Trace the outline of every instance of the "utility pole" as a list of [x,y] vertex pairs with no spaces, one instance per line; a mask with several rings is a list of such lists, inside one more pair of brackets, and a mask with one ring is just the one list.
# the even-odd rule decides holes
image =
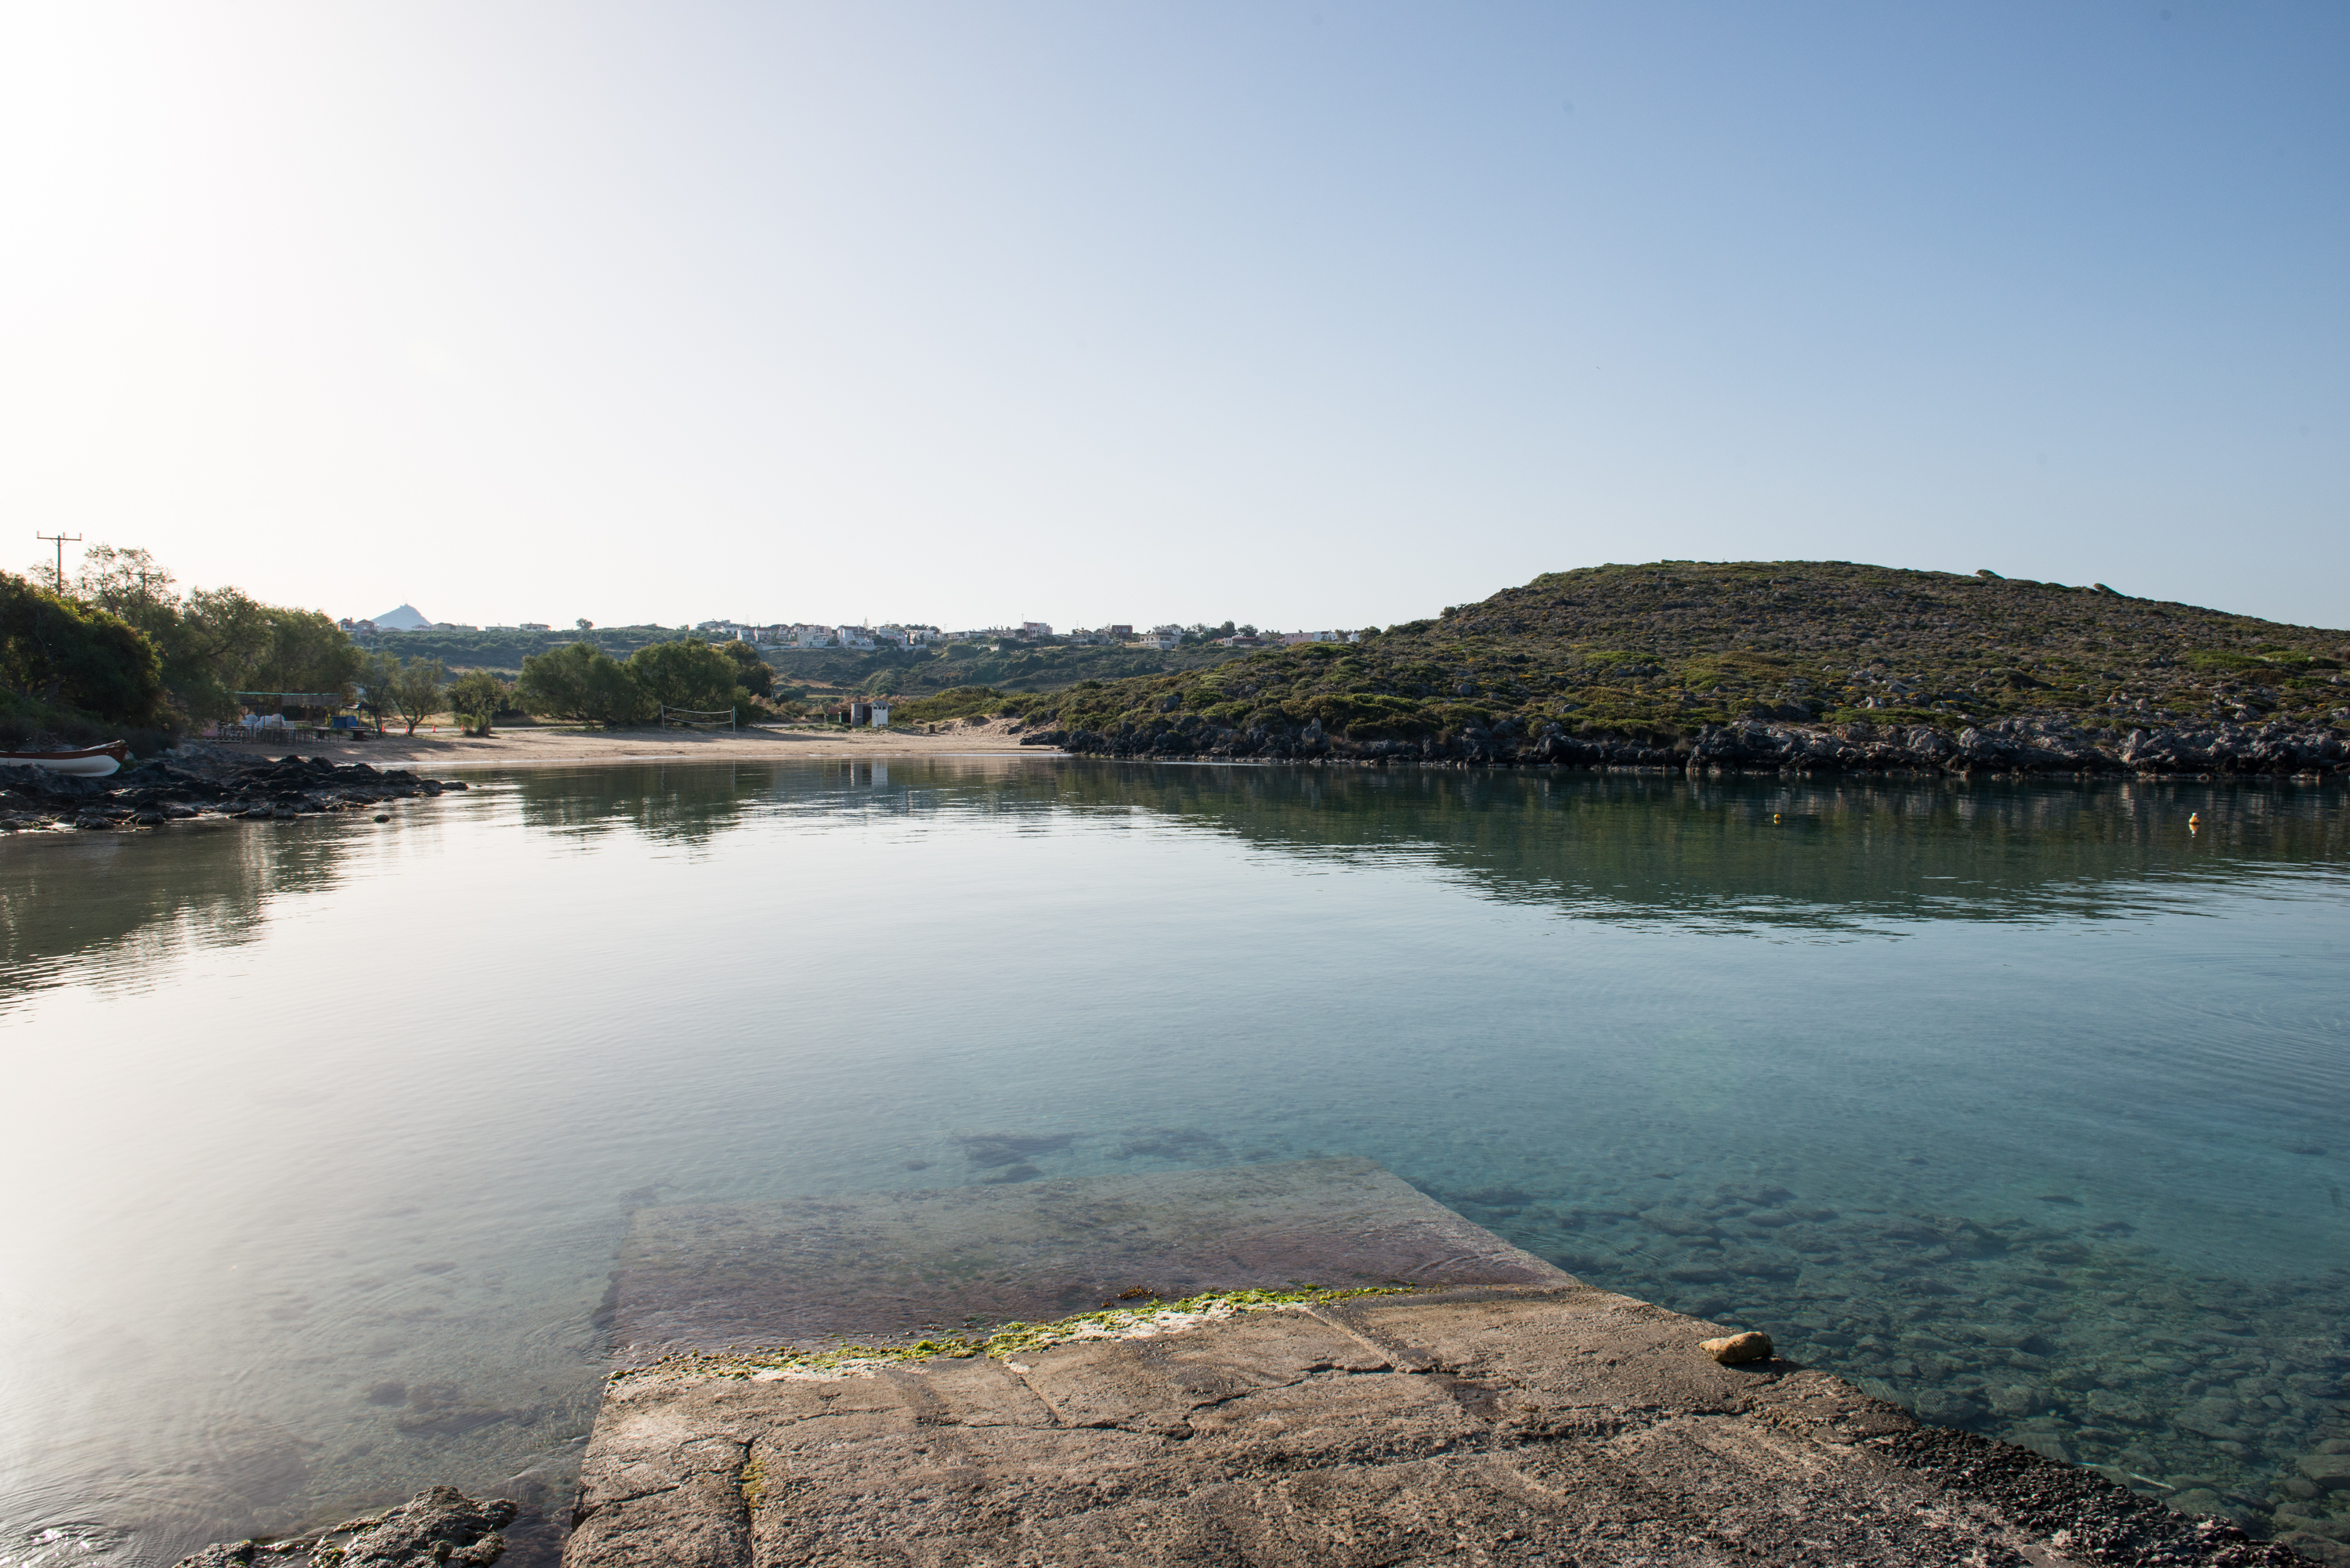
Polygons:
[[36,538],[45,542],[54,542],[57,545],[57,565],[52,591],[61,597],[63,593],[62,559],[63,544],[67,542],[81,542],[82,535],[43,535],[36,533]]

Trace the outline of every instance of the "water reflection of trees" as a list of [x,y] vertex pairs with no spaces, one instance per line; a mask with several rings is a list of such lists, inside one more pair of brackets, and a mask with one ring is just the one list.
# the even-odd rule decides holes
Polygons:
[[[1541,903],[1580,917],[1767,928],[1856,928],[1901,919],[2078,918],[2140,910],[2170,882],[2248,874],[2339,876],[2350,860],[2350,826],[2334,790],[2304,786],[2127,783],[1993,784],[1938,781],[1721,779],[1513,771],[1159,765],[1011,757],[826,761],[780,764],[656,764],[517,772],[493,781],[526,831],[595,839],[619,833],[718,854],[728,831],[759,820],[819,826],[835,817],[1002,818],[1028,832],[1089,819],[1131,818],[1213,833],[1283,856],[1436,867],[1498,898]],[[127,941],[172,946],[244,940],[270,896],[332,885],[348,846],[342,834],[214,823],[147,835],[82,834],[13,841],[0,856],[0,999],[46,982],[62,965]],[[126,983],[148,965],[114,964]]]
[[533,829],[593,839],[619,832],[686,844],[706,844],[742,821],[747,807],[775,794],[779,769],[723,763],[675,764],[640,763],[608,767],[529,770],[500,780],[518,806],[524,825]]
[[1018,757],[913,763],[901,759],[827,759],[792,763],[648,763],[614,767],[536,770],[502,778],[528,828],[590,839],[628,831],[653,840],[712,847],[725,831],[761,818],[823,819],[838,815],[918,815],[948,808],[965,813],[1005,810],[1047,813],[1057,803],[1056,769],[1038,759]]
[[[131,944],[142,944],[159,960],[166,950],[188,945],[228,945],[250,940],[264,902],[278,894],[322,888],[338,881],[348,843],[338,834],[224,822],[182,826],[155,836],[96,833],[26,835],[12,840],[0,854],[0,1000],[45,985],[63,966]],[[110,971],[127,982],[153,968],[148,962],[115,962]]]

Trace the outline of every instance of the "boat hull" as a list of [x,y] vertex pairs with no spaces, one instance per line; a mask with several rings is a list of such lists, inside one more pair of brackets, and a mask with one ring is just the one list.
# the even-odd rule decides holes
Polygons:
[[99,777],[110,775],[119,771],[127,756],[127,747],[119,742],[104,746],[61,752],[0,753],[0,761],[11,765],[32,765],[71,776]]

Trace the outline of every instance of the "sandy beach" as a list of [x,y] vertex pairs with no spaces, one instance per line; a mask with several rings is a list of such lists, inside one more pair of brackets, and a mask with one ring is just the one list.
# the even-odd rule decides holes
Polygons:
[[365,762],[380,768],[442,769],[649,760],[781,761],[808,758],[1003,753],[1031,756],[1059,754],[1052,748],[1020,745],[1020,734],[1004,720],[972,723],[953,721],[932,729],[757,728],[733,733],[650,729],[604,731],[529,726],[498,730],[489,737],[466,736],[452,725],[407,736],[395,730],[362,740],[296,740],[223,748],[256,754],[324,756],[337,763]]

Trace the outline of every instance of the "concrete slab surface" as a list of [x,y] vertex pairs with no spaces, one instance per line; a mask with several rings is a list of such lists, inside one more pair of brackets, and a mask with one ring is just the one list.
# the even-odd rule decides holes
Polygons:
[[999,1358],[936,1359],[829,1376],[641,1369],[612,1386],[588,1454],[567,1568],[761,1568],[856,1563],[978,1568],[1071,1564],[1841,1564],[2291,1563],[2292,1554],[2219,1521],[2189,1521],[2085,1471],[1968,1434],[1933,1430],[1830,1376],[1777,1360],[1723,1367],[1696,1347],[1723,1327],[1574,1283],[1442,1290],[1255,1312],[1158,1337],[1069,1344]]

